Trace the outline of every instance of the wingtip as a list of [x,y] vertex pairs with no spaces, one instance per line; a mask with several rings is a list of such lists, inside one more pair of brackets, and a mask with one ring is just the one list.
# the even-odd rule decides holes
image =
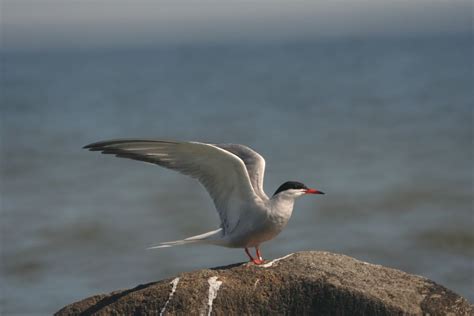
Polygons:
[[83,149],[87,149],[91,151],[98,150],[99,150],[100,146],[99,146],[101,142],[93,142],[95,143],[91,143],[86,145],[81,148]]
[[91,143],[82,147],[84,149],[86,149],[90,151],[100,151],[104,149],[110,142],[106,141],[101,141],[97,142]]
[[81,148],[84,149],[85,149],[89,151],[101,151],[105,150],[101,147],[95,147],[88,145]]
[[129,139],[123,138],[125,139],[115,139],[103,141],[96,142],[86,145],[81,148],[86,149],[87,149],[91,151],[101,151],[110,146],[114,147],[120,144],[125,143],[149,142],[155,143],[170,144],[179,144],[180,142],[169,140],[144,139]]

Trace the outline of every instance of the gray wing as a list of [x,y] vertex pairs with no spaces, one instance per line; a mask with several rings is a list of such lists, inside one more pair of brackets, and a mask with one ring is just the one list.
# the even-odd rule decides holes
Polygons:
[[100,151],[104,154],[113,154],[119,157],[143,161],[162,166],[196,178],[206,189],[212,198],[219,214],[224,232],[232,230],[238,222],[242,211],[250,200],[255,200],[257,197],[251,184],[247,170],[242,159],[231,152],[210,144],[194,142],[181,142],[154,140],[111,140],[91,144],[83,147],[92,151]]
[[234,154],[240,158],[244,163],[248,172],[252,186],[256,194],[262,199],[268,199],[268,197],[265,193],[263,189],[264,176],[265,170],[265,161],[263,157],[258,153],[250,148],[246,146],[238,144],[215,144],[215,146],[219,147],[228,151]]

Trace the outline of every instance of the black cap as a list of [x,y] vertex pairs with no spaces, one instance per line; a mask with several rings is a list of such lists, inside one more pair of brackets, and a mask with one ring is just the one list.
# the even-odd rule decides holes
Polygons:
[[275,195],[283,191],[291,189],[308,189],[305,184],[295,181],[288,181],[284,183],[276,190],[277,191],[273,194]]

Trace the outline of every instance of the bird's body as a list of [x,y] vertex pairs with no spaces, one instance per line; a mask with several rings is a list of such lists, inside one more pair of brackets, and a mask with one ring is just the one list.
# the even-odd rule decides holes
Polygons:
[[[92,151],[100,151],[105,154],[114,154],[118,157],[128,158],[148,162],[181,172],[199,180],[207,190],[212,198],[220,217],[221,224],[219,229],[203,234],[176,241],[166,242],[150,248],[161,248],[190,243],[205,243],[234,248],[244,248],[251,259],[257,264],[263,262],[259,250],[259,246],[279,234],[286,225],[292,214],[295,198],[304,194],[324,194],[314,189],[309,189],[301,183],[290,181],[283,184],[270,199],[263,190],[263,180],[265,168],[265,161],[261,155],[244,145],[232,144],[210,144],[195,142],[184,142],[153,140],[113,140],[90,144],[84,147]],[[248,250],[251,246],[257,249],[257,259],[253,259]]]
[[292,205],[281,204],[279,200],[275,200],[268,199],[265,201],[259,200],[255,200],[246,207],[241,216],[238,223],[234,229],[223,236],[224,245],[228,247],[237,248],[242,248],[257,247],[262,243],[271,239],[278,235],[286,225],[292,213]]

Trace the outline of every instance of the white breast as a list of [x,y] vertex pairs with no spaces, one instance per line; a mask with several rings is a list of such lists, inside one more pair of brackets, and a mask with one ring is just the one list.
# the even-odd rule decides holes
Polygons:
[[226,238],[230,247],[242,248],[245,247],[255,247],[266,241],[272,239],[278,235],[287,224],[292,212],[293,207],[293,203],[289,203],[281,201],[281,203],[277,203],[277,205],[271,205],[271,203],[267,203],[264,205],[257,205],[245,212],[243,212],[244,216],[240,218],[239,224],[236,227]]

